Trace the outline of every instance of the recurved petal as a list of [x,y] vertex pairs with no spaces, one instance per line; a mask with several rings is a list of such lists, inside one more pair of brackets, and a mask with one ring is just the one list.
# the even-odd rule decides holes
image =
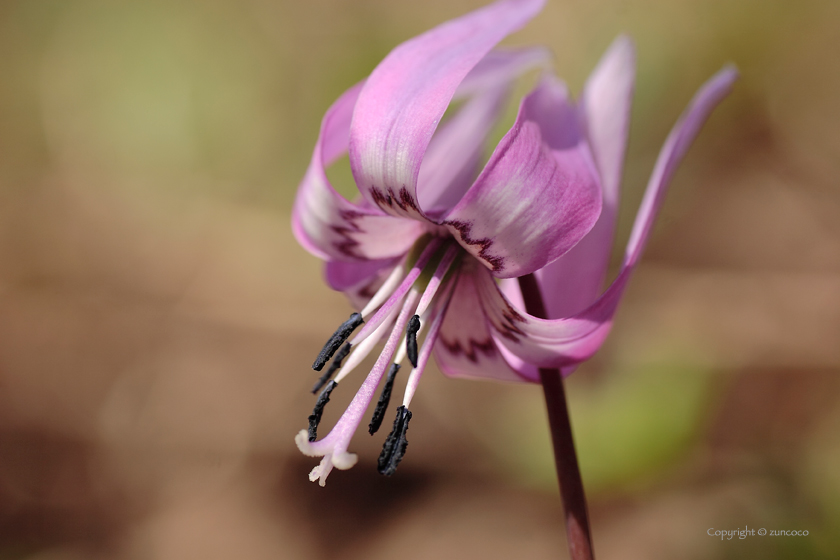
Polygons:
[[314,255],[323,259],[354,260],[381,259],[394,257],[405,253],[422,231],[423,226],[417,222],[397,218],[384,214],[377,208],[370,208],[352,203],[336,192],[326,176],[325,167],[347,152],[351,114],[363,84],[358,84],[343,94],[328,110],[323,119],[320,132],[309,167],[297,193],[292,216],[293,233],[301,245]]
[[443,222],[465,249],[501,278],[516,277],[530,273],[557,259],[582,239],[597,220],[601,205],[600,187],[587,145],[580,133],[574,108],[570,106],[565,84],[547,75],[533,92],[523,100],[516,122],[499,144],[476,182],[447,216]]
[[336,291],[342,291],[371,281],[378,276],[391,270],[399,262],[399,258],[363,261],[330,261],[325,264],[324,275],[329,286]]
[[730,65],[723,68],[702,86],[671,131],[659,155],[631,232],[625,256],[625,263],[634,264],[640,256],[670,180],[683,157],[713,109],[731,92],[732,87],[738,76],[737,68]]
[[535,68],[550,69],[552,58],[551,51],[544,47],[528,47],[515,49],[495,49],[486,54],[466,76],[456,90],[453,98],[457,99],[482,93],[488,89],[497,87],[510,82],[527,71]]
[[[737,76],[735,68],[725,68],[708,81],[697,93],[671,132],[659,156],[631,234],[620,273],[600,298],[584,310],[569,318],[547,320],[536,318],[516,309],[499,290],[494,282],[482,281],[477,284],[483,307],[499,337],[499,341],[510,352],[525,362],[541,367],[558,367],[567,368],[586,360],[600,347],[610,330],[618,303],[638,261],[669,181],[675,169],[712,110],[729,92]],[[512,307],[517,313],[510,313]]]
[[479,378],[518,382],[531,381],[509,366],[496,343],[483,311],[476,284],[476,273],[490,277],[487,271],[477,267],[471,271],[468,267],[461,272],[440,330],[434,349],[435,358],[442,372],[450,377]]
[[[486,278],[477,277],[476,284],[483,309],[493,330],[494,337],[507,352],[510,363],[527,373],[526,364],[539,368],[569,368],[589,358],[600,347],[610,330],[614,312],[627,279],[620,277],[597,302],[575,317],[551,320],[540,319],[529,315],[502,294],[495,282],[487,274]],[[511,355],[520,360],[509,359]]]
[[329,261],[325,263],[324,272],[325,280],[332,289],[343,292],[354,309],[358,311],[362,310],[376,293],[400,261],[399,258],[369,261]]
[[508,97],[509,88],[505,85],[491,88],[471,98],[448,120],[437,130],[426,152],[419,174],[417,192],[420,207],[425,214],[433,219],[446,214],[462,197],[472,184],[478,174],[488,135],[495,125]]
[[604,55],[587,81],[581,96],[580,107],[585,132],[589,140],[594,159],[600,173],[604,193],[605,205],[613,208],[617,205],[629,128],[633,93],[635,81],[635,48],[631,39],[626,36],[620,36],[613,43]]
[[600,217],[590,232],[566,254],[537,272],[536,276],[542,288],[548,318],[568,317],[583,310],[595,300],[602,291],[613,244],[620,194],[621,178],[628,134],[635,76],[635,51],[632,41],[627,36],[621,36],[611,45],[586,83],[580,103],[579,113],[601,180],[603,202]]
[[514,50],[494,50],[488,53],[462,81],[455,94],[455,98],[467,97],[463,106],[437,128],[424,156],[419,173],[417,191],[418,202],[422,212],[435,221],[444,215],[457,203],[472,184],[478,174],[489,134],[495,126],[506,104],[513,81],[525,72],[538,67],[548,68],[551,58],[550,52],[543,48],[527,48]]
[[356,104],[350,134],[350,162],[357,184],[364,196],[390,214],[424,218],[417,199],[417,180],[423,156],[437,126],[456,90],[465,77],[500,40],[521,27],[542,8],[544,0],[502,0],[441,25],[396,47],[375,69],[366,83]]

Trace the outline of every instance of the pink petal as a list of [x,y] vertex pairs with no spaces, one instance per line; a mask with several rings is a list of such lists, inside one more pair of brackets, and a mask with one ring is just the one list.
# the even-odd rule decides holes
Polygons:
[[520,382],[526,380],[510,367],[504,359],[492,335],[482,308],[475,282],[477,273],[489,276],[485,270],[475,267],[472,271],[466,268],[461,270],[459,278],[440,330],[434,349],[436,360],[441,370],[449,377],[480,378]]
[[310,165],[297,193],[292,216],[292,229],[299,243],[311,253],[323,259],[358,260],[391,258],[405,253],[422,232],[423,226],[417,222],[395,218],[384,214],[377,208],[371,208],[351,203],[335,191],[325,174],[325,167],[347,151],[351,114],[363,84],[358,84],[343,94],[328,110],[322,122],[320,134],[314,150]]
[[329,261],[325,264],[324,275],[328,284],[333,290],[342,291],[369,282],[382,273],[392,270],[399,258],[364,261]]
[[664,196],[666,188],[675,170],[711,112],[730,92],[735,81],[738,77],[738,73],[734,66],[727,66],[705,83],[697,93],[670,133],[659,155],[633,227],[626,251],[625,263],[634,265],[640,256],[657,212]]
[[545,70],[549,69],[553,58],[551,52],[545,47],[528,47],[516,49],[495,49],[486,54],[466,76],[458,87],[454,95],[456,99],[483,93],[488,90],[510,82],[530,69],[541,67]]
[[444,215],[457,203],[472,184],[479,171],[488,137],[501,115],[509,95],[513,80],[528,70],[540,66],[547,67],[551,59],[550,53],[541,47],[513,50],[494,50],[487,54],[462,81],[455,94],[455,98],[468,97],[463,106],[450,118],[438,127],[423,158],[418,178],[417,195],[421,211],[434,220]]
[[588,80],[583,92],[580,109],[583,124],[601,179],[603,202],[600,218],[590,232],[566,254],[537,272],[536,276],[542,289],[548,318],[568,317],[583,310],[595,300],[601,292],[610,258],[618,209],[622,170],[628,134],[635,73],[635,51],[631,39],[621,36],[612,44]]
[[343,292],[345,296],[349,301],[351,307],[358,311],[363,309],[389,276],[395,266],[400,262],[399,258],[369,261],[326,261],[324,269],[325,280],[332,289]]
[[738,73],[734,68],[728,67],[719,72],[700,89],[669,135],[658,159],[629,239],[622,268],[617,278],[597,301],[571,318],[548,320],[535,318],[522,312],[510,314],[511,305],[493,282],[481,281],[477,284],[483,306],[495,329],[500,343],[510,352],[524,361],[539,367],[569,367],[586,360],[594,354],[608,335],[618,303],[639,258],[671,177],[694,138],[713,109],[730,91]]
[[425,214],[434,219],[445,214],[459,201],[478,175],[487,137],[495,125],[508,97],[508,87],[495,87],[466,101],[464,106],[439,128],[432,139],[426,152],[419,173],[417,193],[420,208]]
[[569,105],[566,87],[558,80],[547,76],[523,101],[515,124],[499,144],[476,182],[447,216],[444,223],[464,248],[482,262],[499,278],[516,277],[530,273],[557,259],[572,247],[592,228],[598,217],[601,205],[599,184],[589,150],[577,127],[577,118],[573,108]]
[[594,159],[599,170],[603,189],[605,211],[608,206],[614,215],[617,206],[630,121],[630,117],[635,79],[635,48],[629,37],[620,36],[611,45],[587,81],[581,97],[580,106],[584,125]]
[[502,0],[441,25],[396,47],[375,69],[362,90],[355,108],[350,134],[350,162],[357,184],[364,196],[390,214],[424,218],[418,202],[416,188],[422,159],[437,126],[459,85],[465,77],[500,40],[521,27],[542,8],[544,0]]

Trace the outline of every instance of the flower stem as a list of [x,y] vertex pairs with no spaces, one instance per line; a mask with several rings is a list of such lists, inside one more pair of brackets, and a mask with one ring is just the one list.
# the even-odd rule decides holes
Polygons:
[[[557,473],[566,522],[567,539],[571,560],[594,560],[587,505],[575,449],[562,376],[558,369],[540,368],[539,373],[544,392],[552,438]],[[545,308],[540,289],[533,273],[519,278],[519,282],[527,312],[535,317],[546,318]]]

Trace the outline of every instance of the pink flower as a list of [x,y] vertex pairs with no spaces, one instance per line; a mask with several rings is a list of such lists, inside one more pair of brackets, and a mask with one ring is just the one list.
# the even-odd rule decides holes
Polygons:
[[[613,240],[634,79],[634,48],[628,37],[617,38],[588,80],[577,104],[571,100],[563,83],[549,72],[549,55],[542,49],[492,50],[502,38],[518,29],[540,11],[544,0],[502,0],[439,26],[396,47],[363,82],[346,91],[327,111],[308,171],[300,187],[293,212],[293,234],[308,251],[326,261],[326,279],[332,288],[346,292],[359,311],[332,338],[314,367],[320,370],[335,350],[339,353],[316,389],[327,382],[306,430],[295,438],[302,453],[324,458],[309,476],[323,484],[332,468],[349,469],[357,460],[347,447],[385,374],[390,371],[371,425],[372,434],[381,422],[399,364],[407,355],[413,366],[393,430],[380,457],[380,472],[391,475],[405,452],[410,403],[432,350],[441,369],[449,376],[539,382],[538,368],[559,368],[565,375],[593,355],[607,337],[620,297],[638,261],[671,176],[711,110],[728,93],[738,73],[726,67],[700,89],[668,137],[659,156],[634,225],[618,277],[602,292]],[[384,337],[384,349],[336,426],[321,440],[314,437],[322,409],[332,391]],[[516,77],[537,66],[545,71],[537,87],[522,100],[516,121],[480,170],[482,151]],[[347,152],[361,198],[353,203],[340,196],[329,183],[324,168]],[[533,273],[541,290],[548,319],[526,314],[516,279]],[[447,120],[443,118],[453,98],[464,102]],[[415,346],[420,329],[427,330],[421,348]],[[353,328],[365,323],[356,336],[345,344]],[[341,365],[334,382],[326,380]]]

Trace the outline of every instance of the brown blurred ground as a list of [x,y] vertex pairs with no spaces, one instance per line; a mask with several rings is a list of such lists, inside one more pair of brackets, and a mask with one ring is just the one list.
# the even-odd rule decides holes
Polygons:
[[[324,490],[305,480],[314,460],[300,456],[292,441],[311,408],[309,363],[327,334],[348,313],[344,299],[320,283],[320,264],[297,246],[289,230],[289,209],[326,107],[345,88],[362,78],[393,45],[481,2],[274,2],[267,0],[192,2],[19,1],[0,2],[0,558],[58,559],[311,558],[555,558],[566,554],[539,389],[447,380],[430,370],[418,393],[408,455],[394,479],[378,477],[373,464],[382,442],[361,433],[353,443],[362,460],[351,472],[334,472]],[[837,2],[554,2],[512,43],[551,45],[559,70],[575,91],[613,36],[625,30],[639,43],[639,76],[621,226],[625,238],[661,140],[696,87],[726,61],[735,61],[743,74],[735,93],[712,118],[676,179],[652,243],[630,289],[609,343],[568,384],[591,507],[599,559],[840,558],[840,145]],[[706,535],[707,528],[730,528],[809,529],[810,536],[719,541]],[[349,394],[336,394],[324,422],[335,421]]]

